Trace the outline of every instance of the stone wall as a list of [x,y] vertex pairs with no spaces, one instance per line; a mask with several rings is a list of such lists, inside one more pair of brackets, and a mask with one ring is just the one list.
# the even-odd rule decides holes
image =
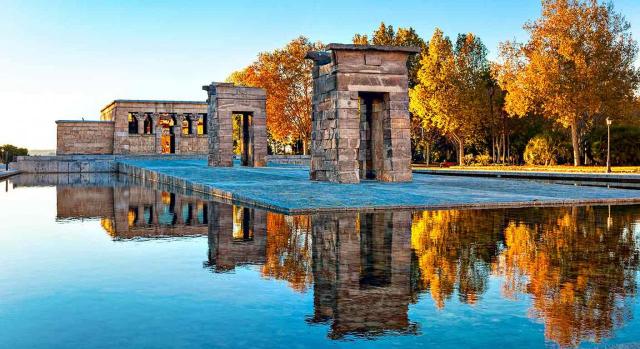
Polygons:
[[309,166],[311,157],[310,155],[281,155],[275,154],[273,155],[267,155],[266,159],[268,164],[298,165]]
[[419,49],[403,47],[330,44],[326,47],[332,52],[310,52],[307,57],[314,60],[313,76],[314,82],[310,176],[312,180],[346,183],[357,183],[369,174],[379,181],[400,182],[411,180],[410,119],[408,109],[408,74],[406,63],[409,54],[416,53]]
[[[207,115],[207,104],[203,101],[172,101],[150,100],[116,100],[101,110],[101,120],[114,121],[114,129],[113,144],[114,154],[161,154],[161,140],[162,130],[159,124],[160,117],[174,117],[176,122],[173,129],[175,144],[175,154],[206,154],[208,150],[208,138],[207,134],[197,135],[197,115]],[[182,135],[181,126],[183,118],[190,118],[192,127],[190,135]],[[138,133],[129,133],[129,113],[138,119]],[[144,134],[144,119],[148,116],[153,122],[151,134]]]
[[83,155],[109,154],[113,154],[114,128],[114,122],[104,121],[66,121],[60,120],[56,121],[57,127],[57,155],[85,154]]
[[115,161],[115,156],[111,155],[62,155],[60,156],[19,156],[15,165],[16,169],[28,173],[84,173],[117,172],[117,165]]
[[114,173],[118,172],[118,167],[117,160],[130,158],[143,159],[159,159],[169,161],[173,159],[206,160],[206,155],[202,154],[194,155],[182,155],[173,154],[169,155],[71,155],[49,156],[18,156],[16,162],[11,164],[14,169],[27,173]]

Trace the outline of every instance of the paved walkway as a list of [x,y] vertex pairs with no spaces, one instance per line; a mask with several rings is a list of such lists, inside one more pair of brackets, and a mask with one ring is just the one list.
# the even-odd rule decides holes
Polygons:
[[308,168],[299,166],[277,166],[262,168],[235,167],[231,168],[209,168],[203,160],[128,160],[120,160],[120,172],[208,194],[246,204],[269,208],[287,213],[297,213],[326,210],[407,208],[414,209],[467,207],[486,207],[604,203],[640,203],[640,191],[628,189],[611,189],[600,187],[553,184],[536,181],[524,180],[414,174],[414,180],[410,183],[385,183],[369,181],[358,184],[335,184],[308,180]]

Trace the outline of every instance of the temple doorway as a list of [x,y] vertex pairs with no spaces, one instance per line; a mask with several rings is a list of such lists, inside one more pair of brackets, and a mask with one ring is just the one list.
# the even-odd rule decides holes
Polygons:
[[176,124],[175,117],[171,116],[167,118],[160,118],[161,138],[161,154],[175,154],[175,140],[174,127]]
[[384,149],[384,145],[383,122],[385,109],[385,93],[361,92],[359,96],[360,126],[360,144],[358,157],[359,169],[359,175],[361,179],[375,180],[379,178],[383,167]]
[[251,161],[253,158],[253,134],[252,129],[253,117],[253,113],[249,112],[235,112],[232,114],[234,155],[240,156],[240,162],[241,166],[251,166]]

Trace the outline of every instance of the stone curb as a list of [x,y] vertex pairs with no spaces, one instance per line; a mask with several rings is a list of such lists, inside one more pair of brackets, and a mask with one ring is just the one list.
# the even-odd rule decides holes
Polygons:
[[545,172],[505,171],[493,171],[471,170],[458,170],[440,169],[436,170],[424,169],[414,169],[413,173],[432,175],[467,176],[480,177],[510,178],[533,179],[562,180],[596,181],[601,182],[611,182],[640,183],[640,174],[594,173],[572,173],[550,172]]

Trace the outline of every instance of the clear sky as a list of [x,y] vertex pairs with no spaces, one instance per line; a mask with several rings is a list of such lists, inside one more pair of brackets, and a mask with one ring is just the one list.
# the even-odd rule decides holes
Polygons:
[[[474,32],[484,41],[493,59],[498,42],[510,39],[527,39],[521,27],[525,21],[537,18],[540,12],[540,0],[462,0],[360,1],[338,0],[249,1],[244,0],[222,1],[56,1],[0,0],[0,136],[0,144],[8,143],[35,149],[55,149],[55,119],[98,119],[100,109],[114,99],[148,99],[203,100],[207,97],[200,87],[212,81],[223,81],[231,72],[250,64],[259,52],[280,47],[299,35],[304,35],[315,41],[349,43],[354,33],[370,33],[383,21],[394,26],[412,27],[427,40],[436,26],[452,37],[461,32]],[[614,5],[631,23],[635,39],[640,39],[640,0],[614,0]]]

